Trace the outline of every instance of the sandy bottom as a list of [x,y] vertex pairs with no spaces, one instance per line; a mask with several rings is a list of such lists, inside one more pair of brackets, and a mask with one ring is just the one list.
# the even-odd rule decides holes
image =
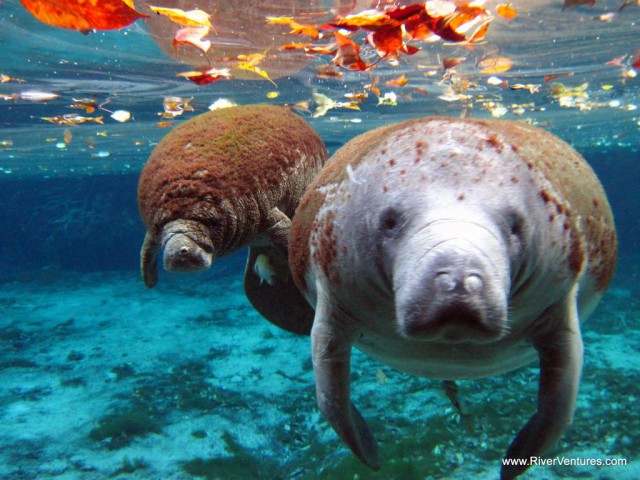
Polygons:
[[[459,383],[461,397],[471,415],[462,418],[440,388],[439,382],[405,376],[356,352],[352,362],[352,399],[369,422],[379,442],[384,461],[382,471],[372,472],[355,460],[321,416],[315,404],[309,341],[278,330],[253,312],[243,294],[237,258],[218,262],[212,272],[197,276],[163,276],[155,290],[145,289],[136,272],[62,274],[48,271],[0,283],[0,479],[188,479],[192,478],[225,479],[365,479],[498,478],[501,458],[515,432],[524,424],[536,405],[537,373],[535,366],[481,381]],[[585,327],[585,367],[575,422],[550,456],[575,462],[590,459],[626,459],[627,466],[537,466],[522,478],[539,479],[582,478],[611,479],[640,479],[640,307],[633,279],[618,275],[613,287]]]

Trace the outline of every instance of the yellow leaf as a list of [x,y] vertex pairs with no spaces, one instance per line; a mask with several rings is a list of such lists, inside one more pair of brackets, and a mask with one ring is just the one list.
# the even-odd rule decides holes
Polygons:
[[255,53],[246,55],[244,54],[238,55],[237,59],[243,61],[248,64],[252,66],[258,65],[266,56],[266,54],[262,53]]
[[210,15],[203,11],[198,9],[187,11],[179,9],[149,6],[151,10],[156,13],[165,16],[175,23],[186,26],[207,26],[213,28],[213,27],[209,20]]
[[277,87],[277,85],[270,79],[268,75],[264,70],[259,67],[254,65],[249,62],[242,62],[237,65],[233,66],[233,68],[252,72],[257,74],[264,78],[270,82]]
[[486,74],[491,74],[502,73],[508,71],[512,68],[513,64],[511,60],[507,57],[496,57],[492,58],[486,59],[479,63],[479,66],[483,68],[479,72],[481,73]]

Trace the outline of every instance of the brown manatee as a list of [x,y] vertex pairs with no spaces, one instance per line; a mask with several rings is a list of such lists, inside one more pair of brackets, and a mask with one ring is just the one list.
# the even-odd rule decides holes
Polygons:
[[[138,189],[138,204],[147,232],[141,252],[141,268],[145,284],[152,288],[157,282],[157,256],[162,249],[164,269],[175,272],[193,272],[209,268],[214,259],[248,246],[249,251],[244,281],[246,295],[255,308],[272,323],[292,332],[309,334],[314,312],[293,284],[287,261],[290,220],[306,188],[325,162],[328,156],[323,142],[307,123],[284,107],[254,105],[227,108],[201,114],[173,129],[154,149],[141,173]],[[269,276],[270,282],[264,282],[259,273]]]
[[[525,459],[545,453],[572,422],[583,358],[580,324],[591,313],[612,278],[617,254],[616,232],[607,198],[593,171],[577,152],[552,134],[524,123],[498,120],[461,120],[431,117],[380,128],[356,137],[336,152],[304,196],[292,223],[289,258],[294,279],[316,310],[312,331],[312,353],[319,407],[341,438],[362,461],[376,469],[381,465],[374,437],[350,399],[350,357],[352,345],[393,368],[419,376],[448,380],[480,378],[513,370],[539,358],[540,374],[537,410],[506,451],[506,459]],[[504,465],[502,479],[518,476],[528,466]]]

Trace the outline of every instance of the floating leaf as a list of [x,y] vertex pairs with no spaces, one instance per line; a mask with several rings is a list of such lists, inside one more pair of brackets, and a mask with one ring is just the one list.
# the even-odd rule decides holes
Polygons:
[[383,97],[378,97],[378,106],[382,105],[387,106],[397,106],[397,95],[393,92],[386,92]]
[[66,128],[68,129],[65,129],[63,139],[65,144],[67,145],[71,143],[73,136],[73,135],[70,129]]
[[41,117],[41,119],[46,121],[60,125],[71,126],[75,126],[79,124],[88,123],[92,123],[103,124],[103,117],[86,117],[75,114],[67,114],[63,115],[59,115],[54,117]]
[[544,83],[546,83],[550,81],[558,78],[567,77],[573,76],[575,74],[572,72],[568,72],[566,73],[545,75],[544,79]]
[[619,67],[623,67],[627,66],[622,62],[626,59],[627,55],[626,54],[621,56],[612,59],[612,60],[605,62],[605,65],[610,66]]
[[324,64],[317,67],[316,72],[316,77],[321,78],[339,78],[343,76],[343,73],[337,70],[331,65],[327,64]]
[[460,64],[466,60],[466,57],[447,57],[442,60],[443,68],[446,70],[453,68]]
[[373,46],[381,57],[385,57],[390,60],[398,60],[400,50],[401,51],[409,55],[413,55],[419,51],[419,49],[413,46],[407,44],[403,38],[402,27],[395,27],[371,33],[367,37],[368,42]]
[[83,109],[87,113],[93,113],[97,107],[97,102],[93,99],[78,99],[72,98],[73,103],[70,106],[70,108],[75,109]]
[[356,101],[344,102],[337,102],[323,94],[317,93],[314,92],[312,95],[315,102],[316,102],[317,106],[312,115],[313,118],[317,118],[326,114],[328,110],[336,108],[346,108],[356,110],[360,110],[360,109]]
[[220,98],[214,102],[210,105],[209,105],[208,109],[212,111],[220,109],[225,108],[236,106],[237,106],[237,103],[231,100],[222,98]]
[[487,79],[487,83],[490,85],[495,86],[501,85],[499,86],[507,87],[508,83],[504,80],[500,78],[495,76],[492,76]]
[[24,91],[13,95],[17,98],[27,101],[32,102],[45,102],[53,100],[59,98],[59,95],[54,93],[37,91]]
[[194,111],[194,110],[190,103],[193,97],[188,99],[184,99],[181,97],[165,97],[163,102],[163,106],[164,112],[161,114],[162,118],[174,118],[177,116],[182,115],[186,111]]
[[371,30],[376,30],[389,25],[393,21],[386,12],[373,9],[369,9],[356,14],[348,15],[330,24],[337,28],[354,31],[363,28]]
[[131,113],[127,111],[123,110],[117,110],[112,113],[111,113],[110,117],[119,122],[123,123],[129,121],[131,118]]
[[499,16],[508,20],[514,19],[517,15],[517,11],[513,8],[511,3],[506,4],[500,4],[496,6],[496,14]]
[[359,103],[363,103],[368,97],[368,94],[365,92],[351,92],[353,93],[348,93],[344,95],[346,99],[347,98],[351,100],[355,101]]
[[384,83],[388,86],[395,86],[402,87],[406,85],[409,81],[409,79],[404,75],[403,75],[395,79],[391,80],[390,80]]
[[317,28],[311,25],[301,24],[297,23],[293,18],[289,17],[267,17],[267,23],[271,24],[286,25],[290,26],[292,30],[289,32],[290,34],[305,35],[311,37],[313,41],[318,38],[319,32]]
[[542,85],[536,84],[513,84],[508,87],[512,90],[520,90],[525,89],[529,91],[530,93],[535,94],[533,93],[538,93],[541,86]]
[[211,41],[202,39],[209,33],[210,27],[206,26],[198,26],[196,27],[185,27],[177,31],[172,42],[173,47],[177,50],[180,44],[190,45],[200,49],[204,54],[211,48]]
[[270,91],[272,92],[267,92],[266,97],[269,99],[274,99],[278,97],[279,96],[279,92],[275,91]]
[[22,79],[9,76],[4,74],[0,74],[0,83],[16,82],[17,83],[24,83],[27,81]]
[[596,0],[565,0],[563,4],[562,11],[582,5],[594,6],[596,4]]
[[381,93],[378,87],[377,89],[377,85],[379,82],[379,77],[375,76],[377,77],[371,81],[373,82],[364,86],[365,89],[369,90],[377,96],[380,97]]
[[207,26],[212,28],[212,25],[209,20],[210,15],[203,11],[198,9],[187,11],[175,8],[167,8],[150,6],[150,9],[157,14],[165,16],[174,23],[185,26]]
[[185,72],[177,74],[177,76],[186,78],[194,83],[198,85],[203,85],[207,84],[212,83],[223,78],[231,78],[232,76],[228,68],[220,69],[213,68],[211,69],[205,69],[202,71],[195,71]]
[[612,21],[616,14],[615,12],[609,12],[607,13],[598,15],[594,18],[597,20],[605,23],[609,23]]
[[363,71],[367,69],[367,65],[365,63],[360,57],[360,46],[349,38],[335,31],[335,38],[338,48],[332,62],[343,68],[359,71]]
[[269,77],[267,73],[262,69],[254,64],[250,62],[242,62],[232,67],[238,69],[255,73],[259,75],[267,80],[277,87],[277,86]]
[[290,43],[288,44],[280,45],[279,50],[292,50],[309,48],[315,46],[311,43]]
[[128,5],[122,0],[20,0],[23,6],[35,17],[42,22],[55,27],[82,31],[119,29],[129,25],[138,19],[147,16],[140,13]]
[[513,65],[511,60],[507,57],[494,57],[487,59],[483,60],[478,64],[481,68],[480,73],[489,74],[502,73],[510,70]]

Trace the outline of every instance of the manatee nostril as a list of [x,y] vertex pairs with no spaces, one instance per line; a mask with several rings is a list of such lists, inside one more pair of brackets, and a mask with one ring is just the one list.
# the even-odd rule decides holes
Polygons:
[[436,287],[442,291],[450,291],[454,290],[456,286],[456,282],[453,276],[448,272],[437,272],[435,279],[435,283]]
[[464,280],[463,284],[466,291],[470,293],[477,293],[481,291],[483,287],[483,282],[480,276],[476,274],[469,274]]
[[189,251],[188,247],[184,246],[180,248],[179,253],[181,255],[187,255]]

